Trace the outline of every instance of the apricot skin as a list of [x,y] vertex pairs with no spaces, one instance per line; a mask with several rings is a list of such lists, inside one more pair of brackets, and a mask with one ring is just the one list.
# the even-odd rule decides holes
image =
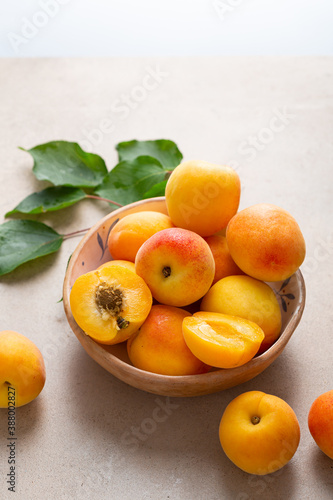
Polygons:
[[43,357],[37,346],[29,339],[23,335],[17,332],[9,330],[0,331],[0,408],[8,407],[9,396],[13,399],[13,391],[8,392],[8,387],[13,387],[15,391],[15,407],[26,405],[35,399],[43,389],[46,378],[45,366]]
[[150,238],[142,245],[137,254],[135,264],[136,273],[143,278],[149,287],[154,298],[160,303],[183,308],[201,298],[209,289],[213,280],[215,269],[215,264],[213,256],[209,247],[202,237],[191,231],[179,228],[170,228],[158,232]]
[[193,355],[186,345],[182,333],[182,323],[184,318],[191,315],[186,311],[176,307],[161,305],[154,305],[151,310],[146,320],[138,332],[131,337],[127,343],[128,356],[135,367],[151,372],[165,375],[182,376],[203,373],[208,371],[209,367],[202,362]]
[[258,475],[264,475],[275,472],[287,464],[296,452],[300,439],[300,428],[297,417],[291,407],[279,397],[258,391],[250,391],[240,395],[231,401],[225,410],[220,423],[219,434],[221,445],[228,458],[239,468],[248,473]]
[[320,449],[329,457],[333,460],[333,390],[331,390],[321,395],[313,402],[308,415],[308,427],[313,438]]
[[296,221],[286,210],[271,204],[258,204],[247,208],[237,213],[229,222],[226,233],[227,243],[232,257],[238,266],[248,275],[263,281],[279,281],[287,279],[300,267],[305,257],[305,242],[301,231]]
[[158,231],[169,228],[174,227],[170,217],[162,213],[153,211],[143,211],[127,215],[121,219],[111,230],[108,240],[108,247],[113,259],[130,261],[134,263],[137,252],[143,243],[150,237]]
[[219,234],[218,234],[203,238],[208,244],[212,252],[215,262],[215,274],[213,282],[213,286],[217,281],[227,276],[236,275],[240,275],[245,274],[237,265],[232,258],[229,250],[227,244],[226,237]]
[[237,173],[230,167],[202,161],[188,161],[180,164],[172,173],[167,183],[165,194],[168,211],[172,221],[176,226],[193,231],[202,236],[210,236],[226,227],[229,221],[238,210],[240,195],[240,181]]

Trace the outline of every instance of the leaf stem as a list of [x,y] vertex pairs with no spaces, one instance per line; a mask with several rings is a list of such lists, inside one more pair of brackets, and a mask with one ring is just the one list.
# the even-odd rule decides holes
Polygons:
[[86,197],[88,198],[95,199],[108,202],[109,203],[113,204],[119,207],[123,207],[124,206],[114,201],[101,197],[94,195],[87,194]]
[[81,234],[88,231],[91,228],[85,228],[87,229],[83,229],[75,231],[70,233],[64,234],[62,235],[63,239],[67,239],[74,236]]

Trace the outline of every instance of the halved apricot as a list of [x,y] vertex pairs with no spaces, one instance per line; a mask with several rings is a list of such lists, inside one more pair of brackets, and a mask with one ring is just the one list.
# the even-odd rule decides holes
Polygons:
[[206,364],[220,368],[231,368],[240,366],[246,363],[252,359],[258,351],[261,343],[264,338],[264,332],[257,324],[239,317],[226,315],[218,313],[202,312],[197,312],[193,316],[184,318],[182,325],[184,338],[187,345],[194,355]]
[[73,316],[75,320],[84,332],[99,343],[112,345],[127,340],[134,332],[138,330],[149,314],[152,304],[152,295],[144,280],[129,269],[123,266],[111,265],[87,273],[77,278],[71,290],[70,303]]

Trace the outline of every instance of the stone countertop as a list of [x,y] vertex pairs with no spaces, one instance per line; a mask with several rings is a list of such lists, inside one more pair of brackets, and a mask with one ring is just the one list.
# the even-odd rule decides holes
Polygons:
[[[241,208],[260,202],[270,202],[288,209],[299,223],[307,243],[307,257],[302,267],[307,289],[307,303],[301,322],[284,352],[266,371],[251,381],[222,392],[198,398],[167,398],[146,393],[126,385],[105,371],[86,354],[67,323],[60,299],[66,263],[79,241],[79,237],[66,240],[57,254],[26,264],[0,279],[0,330],[13,329],[26,335],[38,345],[44,356],[47,369],[47,382],[41,395],[33,402],[17,410],[17,500],[51,499],[191,500],[308,499],[330,500],[333,494],[332,461],[317,448],[308,431],[307,416],[313,400],[322,393],[333,388],[332,339],[333,169],[332,129],[333,125],[333,59],[324,57],[278,58],[193,58],[154,59],[16,59],[0,61],[1,164],[0,205],[2,216],[30,193],[45,187],[31,174],[32,159],[17,146],[28,148],[55,139],[78,141],[85,149],[101,154],[110,169],[116,162],[115,144],[123,140],[169,138],[177,143],[185,158],[231,164],[239,173],[242,183]],[[289,464],[274,474],[262,477],[249,475],[236,468],[222,452],[218,438],[218,425],[224,409],[234,397],[248,390],[259,390],[277,395],[287,401],[297,414],[301,428],[301,441],[297,452]],[[71,208],[38,218],[63,234],[90,226],[109,212],[105,203],[86,200]],[[0,498],[13,498],[7,490],[7,413],[5,409],[0,414]],[[154,409],[163,407],[167,418],[162,422],[153,422]]]

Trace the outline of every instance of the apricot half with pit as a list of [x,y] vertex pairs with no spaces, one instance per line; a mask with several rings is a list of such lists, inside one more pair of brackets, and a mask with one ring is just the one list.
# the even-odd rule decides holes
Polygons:
[[112,345],[127,340],[134,332],[138,330],[149,314],[152,304],[152,295],[144,280],[126,267],[114,265],[109,265],[82,275],[76,279],[70,294],[70,303],[73,316],[77,323],[84,332],[99,343]]

